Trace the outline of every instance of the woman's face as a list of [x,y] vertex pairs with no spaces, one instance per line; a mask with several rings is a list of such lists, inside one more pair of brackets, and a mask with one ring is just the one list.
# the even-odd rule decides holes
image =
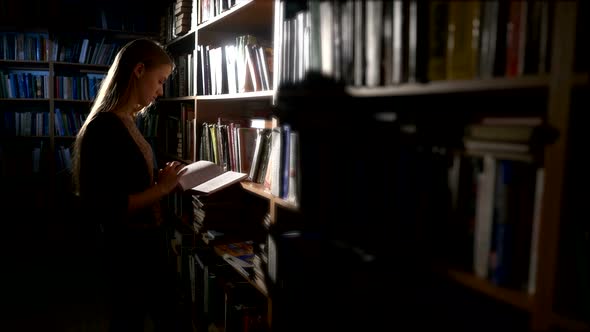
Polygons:
[[172,71],[172,66],[168,64],[162,64],[164,65],[159,65],[142,72],[138,79],[137,102],[142,108],[147,106],[156,100],[156,98],[163,95],[163,85]]

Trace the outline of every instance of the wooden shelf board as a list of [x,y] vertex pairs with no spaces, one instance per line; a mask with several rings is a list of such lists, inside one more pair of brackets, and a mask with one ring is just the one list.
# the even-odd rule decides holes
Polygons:
[[54,101],[56,102],[60,102],[77,103],[91,103],[94,101],[92,100],[83,100],[69,99],[65,99],[55,98]]
[[522,76],[524,77],[508,78],[476,79],[472,80],[458,80],[436,81],[425,83],[409,83],[392,86],[378,87],[348,87],[347,90],[351,95],[358,97],[381,97],[411,95],[432,94],[455,93],[472,92],[494,90],[508,90],[529,88],[547,88],[549,84],[549,76]]
[[531,163],[535,162],[536,159],[534,155],[529,153],[515,153],[500,151],[491,151],[469,150],[459,151],[459,153],[468,156],[483,157],[489,155],[502,159],[520,161]]
[[290,210],[297,211],[298,209],[297,205],[293,203],[278,197],[273,197],[273,203],[282,207]]
[[5,102],[47,102],[50,100],[47,98],[0,98],[0,101]]
[[564,329],[568,331],[586,331],[586,332],[590,331],[590,323],[569,318],[557,313],[553,313],[551,316],[551,324],[556,327]]
[[30,68],[31,69],[35,70],[42,69],[48,69],[49,63],[48,61],[44,61],[22,60],[0,60],[0,66],[8,66],[19,67],[19,69],[28,69],[29,66]]
[[54,65],[63,68],[71,68],[81,70],[89,70],[94,71],[105,72],[107,71],[109,67],[108,65],[96,64],[81,63],[63,62],[52,62]]
[[157,102],[167,102],[184,101],[191,101],[195,100],[196,97],[194,96],[184,96],[180,97],[169,97],[157,99]]
[[[258,29],[265,29],[272,24],[273,1],[263,0],[248,0],[237,4],[228,10],[204,22],[197,26],[197,32],[202,33],[208,31],[213,31],[217,29],[226,29],[235,30],[235,26],[248,27],[258,27]],[[268,17],[268,21],[263,19]]]
[[190,38],[194,37],[195,33],[195,30],[191,30],[189,31],[183,35],[176,38],[166,43],[165,46],[169,48],[172,47],[176,47],[176,46],[181,44],[181,42],[189,40],[189,38]]
[[266,90],[264,91],[260,91],[231,94],[209,95],[203,95],[197,96],[197,101],[203,100],[212,101],[225,100],[240,99],[238,100],[247,99],[261,99],[272,98],[274,94],[274,90]]
[[35,135],[27,136],[20,135],[16,136],[11,136],[4,135],[0,136],[1,140],[2,139],[21,140],[32,139],[48,139],[52,136],[45,136],[47,135],[39,136],[33,136]]
[[299,208],[295,204],[278,197],[273,196],[268,189],[265,189],[262,184],[260,184],[248,181],[242,181],[241,184],[242,188],[259,196],[267,199],[273,202],[272,203],[291,210],[295,211]]
[[533,309],[533,297],[525,292],[504,288],[494,285],[488,281],[477,277],[469,273],[451,269],[447,270],[447,276],[453,280],[461,284],[495,299],[512,305],[518,308],[531,312]]
[[273,197],[271,193],[266,189],[265,189],[263,185],[254,182],[246,181],[242,181],[241,184],[242,188],[261,197],[271,200],[273,199]]

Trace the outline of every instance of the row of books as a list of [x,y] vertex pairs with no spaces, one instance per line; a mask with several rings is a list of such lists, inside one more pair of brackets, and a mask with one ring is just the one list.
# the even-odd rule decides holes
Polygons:
[[94,100],[99,90],[100,84],[105,77],[105,74],[91,73],[86,73],[85,75],[71,76],[55,76],[55,82],[54,93],[56,98],[64,99],[83,100]]
[[5,73],[0,70],[0,98],[49,98],[49,77],[47,71],[19,70],[13,70]]
[[3,114],[1,129],[4,136],[49,136],[49,112],[27,112],[5,111]]
[[195,64],[195,52],[190,52],[188,53],[181,54],[173,56],[176,66],[175,74],[170,77],[164,84],[164,97],[171,97],[194,96],[197,91],[194,84]]
[[260,332],[268,331],[267,318],[267,307],[266,298],[257,292],[244,277],[237,274],[244,265],[249,269],[254,256],[258,256],[258,244],[251,241],[244,241],[214,245],[212,250],[196,250],[188,257],[190,275],[190,290],[194,300],[194,306],[198,314],[198,322],[209,331]]
[[230,170],[243,173],[249,173],[251,168],[256,137],[259,129],[245,126],[242,123],[231,121],[227,123],[211,123],[203,122],[200,128],[199,160],[208,160],[222,166],[225,170]]
[[453,254],[457,263],[466,269],[474,272],[476,276],[486,279],[500,286],[526,291],[531,294],[535,293],[535,285],[537,238],[544,178],[544,168],[537,147],[542,147],[551,141],[543,127],[543,120],[537,117],[523,118],[484,118],[479,122],[468,124],[465,129],[464,150],[455,156],[453,164],[449,171],[449,181],[453,205],[452,229],[458,246]]
[[193,0],[176,0],[174,3],[174,25],[173,25],[175,33],[178,36],[186,34],[191,28],[192,23],[191,18],[193,11],[192,4],[193,6]]
[[71,109],[63,111],[59,108],[56,108],[54,112],[55,124],[54,123],[55,133],[58,136],[75,136],[88,116],[88,112],[77,112]]
[[72,169],[72,147],[62,145],[58,145],[55,152],[56,154],[56,168],[57,172],[65,171],[66,172],[71,173]]
[[196,0],[196,25],[204,23],[230,9],[244,0]]
[[489,78],[494,76],[507,77],[547,73],[549,63],[549,42],[551,34],[551,2],[526,0],[456,1],[378,0],[350,1],[308,1],[306,6],[295,7],[286,5],[287,1],[281,1],[281,23],[278,35],[280,46],[280,82],[295,82],[301,80],[305,72],[313,70],[355,86],[384,86],[410,82],[422,82],[436,80]]
[[271,90],[273,86],[273,49],[265,42],[252,35],[244,35],[236,38],[235,44],[229,44],[221,46],[203,45],[198,45],[196,50],[197,58],[197,95],[205,95],[230,94],[257,91]]
[[136,125],[144,137],[151,138],[157,136],[160,116],[158,112],[145,112],[137,115],[135,119]]
[[121,42],[110,42],[103,37],[92,39],[87,38],[79,39],[57,39],[49,41],[50,47],[49,58],[53,61],[88,64],[103,65],[110,65],[121,46]]
[[[27,112],[5,111],[1,120],[1,126],[3,135],[8,136],[49,136],[50,126],[50,112]],[[85,120],[88,114],[84,112],[78,112],[71,109],[62,112],[60,108],[56,108],[54,112],[54,116],[55,122],[54,127],[56,136],[75,136]]]
[[51,43],[48,34],[36,33],[8,32],[0,33],[0,60],[45,61],[52,59],[49,53]]
[[298,133],[291,130],[289,125],[277,125],[271,128],[245,126],[241,123],[233,122],[223,123],[220,119],[219,123],[202,123],[200,133],[199,159],[208,160],[223,166],[225,170],[230,170],[247,174],[248,180],[262,185],[274,195],[297,205],[299,195],[298,158]]
[[193,3],[193,0],[177,0],[169,3],[166,7],[165,14],[159,17],[159,40],[164,44],[168,43],[194,29],[196,25],[196,19],[193,18],[197,16],[196,8]]
[[70,38],[62,37],[50,38],[48,34],[42,33],[5,32],[0,34],[0,60],[37,61],[53,61],[101,65],[109,65],[113,60],[115,55],[122,45],[120,42],[110,41],[104,37],[86,38]]

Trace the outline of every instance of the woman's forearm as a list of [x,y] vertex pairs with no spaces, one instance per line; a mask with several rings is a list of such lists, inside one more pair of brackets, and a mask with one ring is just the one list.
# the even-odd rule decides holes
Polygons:
[[144,208],[151,206],[160,201],[167,193],[157,184],[153,186],[142,192],[130,195],[128,203],[128,213],[132,214]]

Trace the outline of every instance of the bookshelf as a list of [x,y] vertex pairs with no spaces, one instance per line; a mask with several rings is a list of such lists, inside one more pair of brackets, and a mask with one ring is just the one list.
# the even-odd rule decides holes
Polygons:
[[529,312],[533,310],[533,298],[530,296],[524,293],[496,286],[486,281],[476,277],[471,274],[451,269],[447,271],[449,277],[453,280],[459,283],[493,298],[495,298],[502,302],[509,304]]
[[[586,105],[582,96],[588,87],[587,64],[582,60],[587,48],[581,44],[580,38],[587,29],[587,6],[584,2],[480,1],[384,2],[379,1],[309,2],[300,5],[289,1],[275,1],[275,45],[275,65],[279,65],[277,84],[301,82],[300,70],[320,72],[342,84],[353,102],[340,113],[360,123],[364,119],[361,113],[376,109],[395,114],[395,121],[419,120],[417,125],[407,126],[407,130],[420,130],[420,124],[428,131],[437,125],[445,129],[429,132],[445,152],[457,135],[461,139],[463,129],[485,116],[508,117],[538,117],[561,134],[532,155],[494,154],[497,160],[521,160],[544,170],[542,199],[537,205],[540,209],[537,239],[539,247],[530,249],[538,264],[531,273],[536,276],[536,289],[532,291],[500,284],[489,275],[485,277],[477,276],[472,270],[443,265],[436,273],[444,279],[473,291],[484,299],[492,299],[502,306],[516,308],[533,331],[562,330],[590,330],[590,318],[587,311],[568,312],[558,303],[564,299],[559,294],[566,279],[559,279],[560,267],[573,263],[563,253],[563,248],[568,239],[561,230],[574,221],[565,220],[563,211],[567,205],[564,186],[570,165],[572,137],[581,141],[583,134],[570,132],[574,94],[578,96],[577,102]],[[473,58],[450,58],[464,56],[452,52],[465,45],[449,44],[451,32],[459,36],[463,22],[452,16],[463,10],[464,15],[475,8],[479,34],[461,37],[477,40],[470,56],[480,57],[479,67],[473,65]],[[526,26],[526,50],[522,52],[520,70],[509,69],[512,55],[510,29],[516,29],[511,11],[520,5],[521,20],[527,17]],[[314,102],[299,104],[301,116],[290,114],[290,119],[296,122],[307,116],[319,121],[326,120],[350,130],[354,127],[344,120],[332,121],[338,116],[327,111],[324,118],[317,101],[316,114],[304,111],[304,107],[314,107]],[[397,55],[408,62],[391,72],[395,58],[397,36],[402,39],[401,48],[409,47]],[[482,51],[483,43],[488,43],[491,33],[495,34],[494,52]],[[482,157],[491,152],[463,151],[461,156]],[[445,244],[443,240],[427,247],[434,251],[444,251]],[[381,16],[375,25],[370,24],[368,17],[377,13]],[[530,45],[540,41],[539,55],[529,49]],[[539,25],[541,35],[529,35],[535,24]],[[426,262],[431,260],[439,267],[439,258],[427,257]],[[446,236],[451,230],[436,228],[430,232],[442,231]],[[465,72],[453,73],[458,67],[471,73],[465,77]],[[378,201],[379,192],[366,193]],[[403,22],[399,31],[395,28],[398,18]],[[300,128],[321,130],[312,124]],[[313,97],[320,98],[321,93],[306,92]],[[453,299],[448,298],[442,302],[452,306]],[[423,233],[434,225],[425,223]],[[444,31],[444,41],[435,30]],[[441,53],[448,66],[441,65]],[[576,286],[568,286],[569,292],[575,292]],[[453,25],[453,30],[446,30],[448,22]],[[531,66],[529,61],[538,61],[538,66]],[[326,185],[333,185],[330,178],[326,178]],[[486,25],[494,21],[494,29]],[[587,289],[587,282],[578,286]],[[507,41],[507,48],[499,49]],[[492,66],[488,61],[492,52]],[[397,231],[383,226],[383,230]],[[328,104],[335,101],[326,97]],[[576,187],[569,183],[566,188]],[[337,194],[335,190],[326,193]]]
[[[199,160],[211,160],[231,170],[246,172],[250,162],[244,157],[246,150],[252,148],[257,129],[250,127],[251,119],[270,119],[274,92],[272,81],[272,68],[268,68],[272,54],[273,2],[261,0],[215,1],[196,0],[192,1],[168,1],[160,15],[160,40],[175,59],[176,71],[165,85],[165,93],[156,106],[160,127],[155,143],[156,151],[161,153],[163,159],[171,155],[189,162]],[[207,259],[214,245],[227,239],[245,240],[249,232],[235,234],[226,232],[221,239],[204,239],[206,227],[194,222],[196,213],[193,205],[200,200],[186,193],[178,193],[169,199],[168,206],[177,220],[192,230],[195,241],[194,255],[201,253],[200,257],[188,255],[180,258],[183,262],[188,260],[209,263],[194,266],[206,276],[202,279],[193,276],[201,287],[205,287],[208,274],[218,273],[225,276],[224,269],[217,265],[221,258]],[[231,192],[237,199],[234,209],[241,209],[245,202],[249,202],[252,216],[235,217],[262,227],[264,213],[268,211],[273,197],[262,184],[245,181],[238,187],[239,193]],[[224,301],[222,291],[217,297],[209,299],[201,294],[205,301],[194,301],[190,316],[194,324],[204,329],[223,326],[232,322],[225,322],[214,309],[216,303]],[[271,325],[271,302],[267,287],[261,280],[245,277],[236,270],[234,274],[251,287],[264,299],[263,311],[266,325]],[[207,197],[202,198],[209,218],[200,222],[205,223],[209,220],[217,220],[216,214],[223,215],[224,211],[217,210],[214,204],[226,204],[223,192],[221,198],[211,197],[213,207],[207,208]],[[178,146],[192,145],[189,154],[177,154],[175,143],[169,149],[169,141],[176,142],[178,137]],[[173,126],[181,129],[179,134],[167,126],[170,118],[180,119],[181,123]],[[235,144],[230,153],[228,144]],[[262,64],[267,69],[264,74]],[[231,226],[217,225],[222,228]],[[181,274],[189,273],[185,269]]]
[[[469,2],[471,14],[480,24],[477,36],[453,36],[470,39],[476,46],[466,58],[460,44],[448,45],[448,22],[442,24],[443,37],[432,33],[431,10],[439,10],[446,2],[386,1],[338,1],[306,2],[245,0],[214,13],[214,9],[203,7],[206,1],[197,1],[192,6],[196,20],[184,35],[166,41],[170,49],[193,52],[193,68],[199,68],[203,54],[220,45],[234,42],[236,36],[244,32],[261,35],[273,45],[273,88],[262,91],[229,92],[223,87],[209,92],[202,75],[192,74],[193,93],[187,97],[174,93],[161,100],[163,104],[191,103],[195,110],[194,140],[196,148],[201,145],[203,124],[214,124],[220,120],[271,116],[273,108],[286,107],[276,103],[281,86],[300,82],[308,71],[319,72],[343,85],[351,104],[342,106],[319,87],[315,95],[344,108],[340,114],[320,109],[321,101],[294,103],[293,108],[303,105],[311,108],[299,115],[288,114],[284,120],[298,122],[297,128],[306,131],[309,145],[313,136],[326,150],[326,156],[321,155],[317,147],[301,146],[324,162],[332,162],[341,153],[339,140],[313,135],[327,123],[353,131],[354,124],[371,123],[364,112],[409,124],[401,128],[402,138],[414,143],[411,133],[424,127],[428,134],[417,138],[418,142],[436,150],[434,161],[457,156],[480,160],[492,154],[495,161],[521,162],[543,170],[539,220],[537,240],[541,245],[537,249],[525,248],[527,261],[536,256],[537,266],[532,271],[537,284],[534,291],[492,280],[492,275],[477,276],[471,265],[459,268],[450,263],[447,250],[450,245],[436,239],[436,232],[447,235],[455,229],[440,227],[455,220],[445,214],[442,222],[434,226],[429,219],[416,219],[418,232],[414,234],[427,249],[416,248],[437,253],[417,257],[442,268],[436,272],[436,277],[472,291],[482,299],[496,301],[500,308],[515,309],[532,331],[544,331],[554,328],[588,330],[588,318],[572,318],[570,314],[556,309],[556,283],[564,282],[557,278],[560,247],[567,239],[561,236],[565,173],[568,157],[571,94],[576,90],[587,91],[588,81],[587,67],[573,59],[580,43],[574,38],[584,19],[572,19],[577,12],[586,15],[582,2],[478,1]],[[345,181],[348,186],[324,173],[316,174],[308,168],[302,179],[311,188],[318,183],[317,193],[307,192],[310,197],[323,199],[335,205],[325,209],[307,201],[313,207],[299,206],[278,195],[264,184],[247,181],[241,183],[241,189],[257,197],[258,203],[267,209],[272,224],[280,229],[300,229],[313,232],[334,224],[320,224],[322,217],[330,218],[332,213],[348,221],[344,208],[357,204],[365,210],[352,210],[350,214],[366,212],[364,217],[377,219],[379,211],[386,213],[384,198],[392,194],[381,187],[359,199],[360,203],[351,198],[338,203],[331,201],[330,196],[358,195],[352,188],[354,180]],[[464,151],[463,142],[466,127],[493,116],[502,118],[535,117],[561,134],[538,151],[516,155],[510,152]],[[535,26],[539,35],[531,36],[535,50],[518,55],[518,47],[507,42],[517,17],[508,14],[521,3],[520,14],[531,16],[522,34],[530,34],[529,28]],[[283,327],[291,320],[286,308],[295,309],[293,315],[306,313],[300,308],[284,306],[289,296],[302,300],[286,289],[285,298],[275,299],[271,290],[267,295],[269,325]],[[470,24],[456,19],[466,2],[455,1],[445,4],[452,7],[443,19],[450,19],[458,35]],[[398,231],[392,226],[377,226],[377,231],[351,222],[372,235],[383,241],[387,233]],[[319,302],[331,293],[312,286],[306,295],[316,289]],[[340,234],[354,239],[356,235],[369,242],[368,237],[344,230]],[[382,24],[371,25],[370,15],[378,15]],[[368,307],[380,312],[389,310],[371,303]],[[453,305],[453,298],[444,298],[440,305]],[[396,38],[401,40],[402,53],[397,54]],[[446,56],[447,66],[440,66],[441,54]],[[360,242],[371,248],[383,248],[377,244]],[[374,298],[360,295],[358,299],[373,302]],[[360,149],[361,143],[343,140]],[[407,60],[397,63],[394,54]],[[194,160],[204,158],[196,150]],[[369,279],[384,280],[374,275],[368,275]],[[308,160],[306,166],[322,162]],[[310,258],[312,267],[317,257],[301,256]],[[397,31],[396,19],[403,23]],[[313,120],[304,125],[306,115]],[[364,313],[370,309],[353,307]],[[483,59],[479,63],[468,56]],[[388,175],[387,181],[399,181]],[[431,271],[422,265],[419,271]],[[532,224],[528,236],[533,237]],[[369,150],[378,155],[378,148]],[[382,139],[392,139],[383,133]],[[417,278],[427,278],[427,272]],[[320,216],[312,215],[315,208]],[[309,96],[302,93],[301,100]]]
[[[34,186],[45,198],[37,208],[52,209],[60,204],[59,198],[71,192],[69,175],[70,151],[75,135],[91,105],[93,97],[117,50],[125,42],[137,37],[156,36],[154,27],[139,32],[128,20],[126,25],[115,19],[113,13],[93,3],[92,10],[83,15],[76,13],[75,17],[82,21],[70,20],[71,28],[75,26],[75,33],[66,27],[66,14],[73,7],[67,4],[68,10],[60,11],[52,10],[66,5],[58,1],[52,2],[51,10],[46,11],[39,20],[30,18],[28,24],[14,24],[13,20],[21,10],[24,16],[26,9],[10,1],[5,5],[16,10],[15,17],[4,17],[0,32],[0,68],[2,79],[0,100],[2,112],[2,145],[4,149],[2,183],[15,182],[13,176],[24,178],[30,175],[35,175],[46,180]],[[12,166],[11,143],[16,138],[25,145],[20,148],[33,149],[41,148],[41,160],[34,156],[21,160],[18,173]],[[20,119],[34,114],[37,119],[28,119],[26,123]],[[18,72],[32,77],[24,76],[20,86]],[[19,117],[18,132],[15,117]],[[125,5],[119,9],[125,11]]]
[[511,90],[526,89],[547,89],[549,85],[549,76],[527,76],[529,77],[507,78],[503,77],[488,79],[456,80],[448,81],[435,81],[422,84],[409,83],[398,86],[376,87],[351,87],[347,90],[351,95],[361,97],[379,97],[401,95],[399,96],[418,95],[460,93],[486,91]]

